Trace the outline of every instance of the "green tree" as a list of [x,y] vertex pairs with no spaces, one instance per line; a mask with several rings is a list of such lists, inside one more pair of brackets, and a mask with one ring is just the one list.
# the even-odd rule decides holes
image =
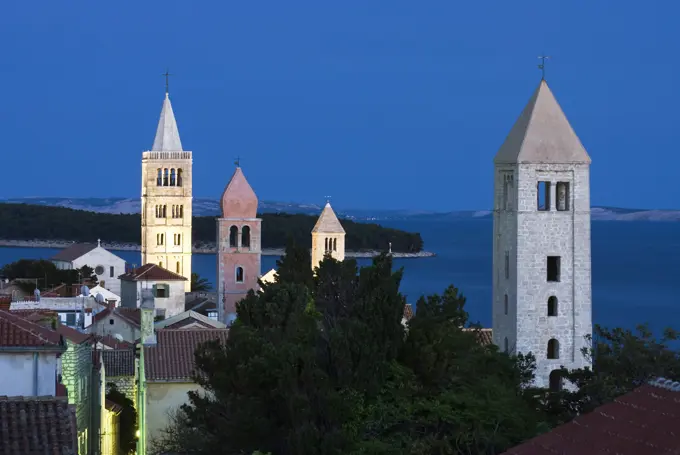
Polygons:
[[300,284],[305,286],[311,288],[313,284],[313,273],[311,267],[311,258],[309,249],[299,244],[293,239],[289,237],[284,255],[276,261],[277,269],[277,282],[294,283]]
[[209,291],[212,288],[208,280],[208,279],[201,277],[198,273],[192,272],[191,277],[191,292]]
[[118,433],[120,454],[133,454],[136,450],[137,438],[136,434],[137,430],[137,414],[132,400],[126,397],[123,393],[119,391],[114,383],[108,383],[108,392],[106,398],[123,407],[119,417],[119,431]]

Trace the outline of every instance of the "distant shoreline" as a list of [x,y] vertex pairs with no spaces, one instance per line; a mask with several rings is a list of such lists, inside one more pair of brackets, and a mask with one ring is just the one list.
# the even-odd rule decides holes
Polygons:
[[[70,241],[50,240],[16,240],[0,239],[0,247],[33,248],[42,248],[63,249],[77,242]],[[101,246],[112,251],[141,251],[140,245],[129,243],[112,243],[102,242]],[[406,253],[392,252],[393,258],[418,258],[433,257],[437,254],[430,252],[422,251],[417,253]],[[384,251],[371,250],[373,251],[346,251],[346,257],[359,258],[372,258],[382,253]],[[214,244],[202,244],[193,246],[193,254],[216,254],[216,248]],[[274,248],[272,249],[262,249],[262,256],[282,256],[286,248]]]

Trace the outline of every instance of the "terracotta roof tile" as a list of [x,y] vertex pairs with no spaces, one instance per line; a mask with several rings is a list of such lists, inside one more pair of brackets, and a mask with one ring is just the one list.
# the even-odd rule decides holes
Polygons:
[[106,335],[98,339],[100,343],[110,348],[115,349],[131,349],[133,346],[133,344],[123,340],[119,340],[110,335]]
[[64,338],[76,344],[81,344],[91,339],[92,335],[87,333],[83,333],[70,327],[60,324],[58,324],[56,329],[57,333],[61,334]]
[[69,406],[65,397],[11,397],[1,396],[0,401],[0,454],[25,454],[75,455],[77,451],[77,435],[75,415],[75,407]]
[[132,349],[119,349],[105,350],[101,351],[105,370],[106,377],[135,376],[135,351]]
[[0,310],[0,349],[5,348],[33,348],[62,350],[66,349],[63,341],[61,335],[54,331],[20,317],[7,311]]
[[463,331],[477,332],[477,338],[480,345],[485,346],[493,344],[492,328],[463,328]]
[[77,243],[63,249],[51,258],[51,260],[55,260],[69,262],[81,257],[96,248],[98,246],[96,244],[86,243]]
[[145,265],[119,276],[119,279],[127,281],[175,281],[180,280],[187,281],[186,277],[183,276],[170,271],[155,264],[147,264]]
[[194,365],[194,353],[199,344],[211,340],[219,340],[223,343],[227,343],[228,329],[199,329],[195,330],[187,329],[172,330],[167,328],[156,331],[157,339],[157,345],[145,346],[145,372],[147,381],[167,381],[190,382]]
[[414,313],[413,308],[411,304],[405,304],[404,308],[403,317],[403,318],[407,320],[407,321],[414,317]]
[[612,402],[599,407],[592,412],[578,417],[571,421],[505,452],[505,455],[543,455],[566,454],[593,455],[643,455],[680,454],[680,383],[659,380],[652,384],[642,386],[616,399]]

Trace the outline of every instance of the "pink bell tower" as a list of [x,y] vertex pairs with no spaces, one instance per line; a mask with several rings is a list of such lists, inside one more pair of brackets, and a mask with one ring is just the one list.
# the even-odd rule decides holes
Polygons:
[[244,298],[249,290],[258,288],[258,282],[261,272],[261,219],[257,218],[258,199],[245,177],[238,163],[236,169],[224,191],[221,200],[222,217],[217,219],[217,275],[216,286],[218,290],[218,314],[219,320],[228,324],[235,319],[236,311],[236,303]]

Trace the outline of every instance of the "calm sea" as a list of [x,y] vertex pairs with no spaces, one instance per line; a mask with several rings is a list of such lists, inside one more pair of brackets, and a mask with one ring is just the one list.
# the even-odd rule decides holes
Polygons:
[[[632,328],[639,323],[648,321],[655,332],[669,325],[680,330],[680,223],[666,222],[635,222],[593,221],[592,227],[593,321],[606,326]],[[382,222],[384,225],[422,233],[427,250],[438,254],[432,258],[404,259],[394,261],[397,267],[404,267],[404,276],[401,289],[411,304],[422,294],[441,293],[448,284],[455,284],[467,298],[467,307],[472,319],[487,327],[491,327],[491,276],[492,222],[488,219],[467,219],[441,222],[403,221]],[[58,250],[30,248],[0,248],[0,265],[24,258],[49,258]],[[193,270],[213,282],[215,275],[215,255],[193,255]],[[140,264],[140,253],[122,251],[116,253],[130,263]],[[263,273],[274,267],[276,258],[267,256],[262,261]],[[367,264],[370,260],[359,260],[360,264]]]

